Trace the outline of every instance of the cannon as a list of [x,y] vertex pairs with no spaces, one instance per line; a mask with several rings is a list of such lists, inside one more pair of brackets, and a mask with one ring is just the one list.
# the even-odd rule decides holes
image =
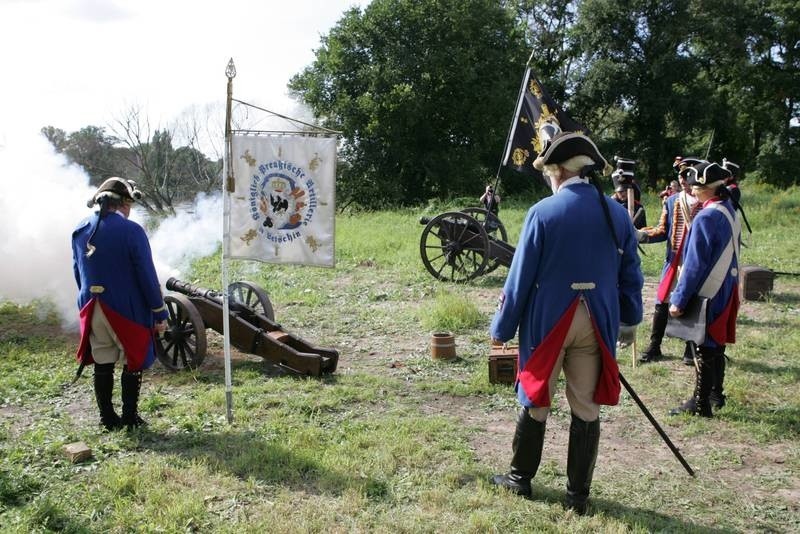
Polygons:
[[[312,346],[302,339],[285,331],[275,320],[273,307],[267,294],[262,288],[251,282],[241,281],[229,284],[229,335],[231,344],[240,351],[262,357],[266,361],[293,374],[315,376],[334,372],[338,362],[338,353],[335,349]],[[171,278],[166,282],[166,288],[175,293],[168,293],[164,299],[169,314],[168,327],[164,334],[156,339],[156,354],[159,360],[166,368],[176,371],[199,366],[205,357],[207,348],[206,327],[223,334],[223,302],[221,293]]]
[[507,235],[505,227],[496,215],[482,208],[471,207],[460,211],[445,212],[433,217],[421,217],[419,222],[425,226],[420,239],[420,253],[423,263],[428,271],[433,277],[443,281],[464,282],[493,271],[502,265],[509,268],[516,248],[506,243]]

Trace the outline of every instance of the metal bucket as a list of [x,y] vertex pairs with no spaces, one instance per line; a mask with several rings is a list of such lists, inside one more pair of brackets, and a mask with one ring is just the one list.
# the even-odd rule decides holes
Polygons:
[[435,332],[431,334],[431,355],[433,359],[444,360],[449,360],[456,357],[455,342],[454,335],[449,332]]

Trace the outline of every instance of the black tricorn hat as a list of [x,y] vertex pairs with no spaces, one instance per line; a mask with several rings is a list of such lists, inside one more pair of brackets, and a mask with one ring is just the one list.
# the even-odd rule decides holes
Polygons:
[[565,132],[556,135],[548,142],[533,163],[534,168],[541,171],[545,165],[562,163],[573,157],[580,155],[585,155],[594,161],[596,168],[606,174],[610,171],[611,167],[599,151],[593,141],[583,134],[576,132]]
[[723,168],[716,163],[702,162],[685,169],[685,174],[686,180],[689,185],[696,186],[711,187],[715,185],[721,185],[725,180],[731,176],[731,172]]
[[679,173],[686,168],[706,161],[706,160],[692,156],[684,157],[677,155],[673,163],[673,169]]
[[136,187],[136,183],[132,180],[116,177],[110,177],[101,184],[91,199],[87,203],[87,207],[91,207],[100,202],[104,198],[108,197],[118,200],[127,200],[133,202],[141,199],[143,195],[140,190]]
[[731,174],[732,178],[739,178],[740,172],[740,166],[737,164],[730,161],[723,157],[722,168],[728,170]]

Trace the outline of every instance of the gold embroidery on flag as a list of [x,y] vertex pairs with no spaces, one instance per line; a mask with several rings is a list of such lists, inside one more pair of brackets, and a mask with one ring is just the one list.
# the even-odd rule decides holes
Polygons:
[[311,171],[316,171],[319,167],[322,161],[319,157],[318,153],[315,153],[314,156],[309,163],[308,166]]
[[530,92],[534,94],[537,98],[541,100],[543,96],[543,93],[541,88],[534,80],[530,80]]
[[314,236],[307,236],[305,240],[311,250],[316,253],[316,251],[320,248],[320,244],[319,243]]
[[255,167],[256,165],[256,160],[250,153],[249,149],[246,149],[244,153],[241,157],[242,160],[243,158],[250,167]]
[[251,246],[251,241],[257,237],[257,233],[255,229],[250,229],[249,231],[240,237],[241,240],[245,242],[247,246]]
[[526,160],[529,156],[529,152],[521,148],[515,148],[512,154],[512,158],[514,165],[518,166],[522,166]]

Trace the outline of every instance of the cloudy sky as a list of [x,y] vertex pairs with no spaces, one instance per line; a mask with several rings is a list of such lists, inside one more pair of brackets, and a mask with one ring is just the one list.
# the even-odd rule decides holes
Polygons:
[[349,7],[365,7],[370,0],[0,0],[0,70],[3,82],[0,86],[0,146],[13,133],[37,131],[46,124],[73,131],[87,125],[105,126],[134,105],[145,111],[154,123],[165,124],[179,116],[188,107],[224,102],[226,94],[225,66],[232,57],[238,70],[234,83],[234,97],[283,113],[293,110],[285,91],[288,79],[313,61],[313,50],[319,46],[320,36],[327,33]]

